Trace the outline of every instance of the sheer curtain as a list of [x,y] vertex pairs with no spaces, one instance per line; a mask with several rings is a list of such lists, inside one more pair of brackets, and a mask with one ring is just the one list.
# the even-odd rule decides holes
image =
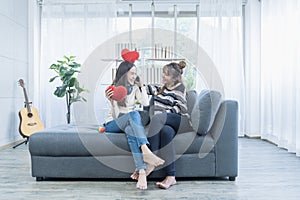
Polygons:
[[43,119],[46,127],[51,127],[60,124],[66,124],[66,113],[67,111],[65,98],[57,98],[53,93],[56,87],[60,84],[59,80],[49,84],[49,79],[56,75],[49,68],[52,63],[62,59],[64,55],[70,56],[71,55],[76,56],[76,61],[82,64],[93,50],[103,42],[115,34],[114,28],[116,8],[115,1],[109,0],[111,1],[91,0],[87,1],[81,0],[62,1],[50,0],[44,0],[42,5],[41,22],[41,56],[39,76],[40,78],[39,84],[40,88],[38,95],[39,97],[41,118]]
[[260,113],[256,113],[261,120],[261,137],[270,141],[276,144],[280,147],[285,148],[290,152],[296,152],[297,156],[300,156],[300,117],[299,113],[300,107],[300,82],[298,77],[300,64],[299,60],[300,54],[299,48],[300,44],[299,40],[300,34],[299,23],[300,25],[300,2],[297,0],[291,0],[287,1],[281,0],[263,0],[261,6],[261,12],[262,16],[261,27],[261,95],[260,103],[261,108]]
[[[240,132],[243,132],[244,122],[245,93],[244,82],[243,53],[242,22],[242,0],[201,0],[199,12],[200,12],[199,41],[200,46],[208,55],[214,63],[221,79],[224,90],[224,99],[233,99],[238,101],[239,105]],[[207,83],[212,86],[216,83]],[[204,65],[199,67],[205,67]]]

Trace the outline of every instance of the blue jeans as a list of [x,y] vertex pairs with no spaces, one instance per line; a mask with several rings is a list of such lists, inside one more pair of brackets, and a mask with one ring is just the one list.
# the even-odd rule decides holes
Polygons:
[[131,112],[124,114],[121,116],[111,121],[104,124],[106,132],[125,132],[125,133],[127,137],[128,143],[132,153],[136,168],[136,172],[137,171],[141,169],[146,169],[146,164],[143,160],[143,157],[141,149],[141,145],[147,144],[148,145],[149,143],[147,139],[146,134],[144,128],[142,124],[141,117],[138,111],[131,111]]

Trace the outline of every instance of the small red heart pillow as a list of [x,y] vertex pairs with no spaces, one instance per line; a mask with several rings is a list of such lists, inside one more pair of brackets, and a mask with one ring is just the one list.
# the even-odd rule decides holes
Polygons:
[[121,55],[124,60],[129,62],[133,62],[132,63],[136,61],[139,57],[139,53],[136,51],[130,51],[126,48],[122,50]]
[[117,87],[110,85],[112,86],[108,86],[106,89],[106,90],[111,89],[113,92],[113,96],[111,98],[116,101],[121,101],[125,99],[127,94],[127,89],[123,86],[117,86]]

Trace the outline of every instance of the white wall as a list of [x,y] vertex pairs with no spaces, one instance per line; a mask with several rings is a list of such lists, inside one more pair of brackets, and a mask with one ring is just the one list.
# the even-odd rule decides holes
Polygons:
[[[1,112],[0,117],[1,121],[0,130],[0,147],[1,147],[22,138],[19,133],[18,130],[19,123],[18,112],[23,106],[24,98],[22,89],[17,82],[20,78],[24,79],[26,85],[28,81],[28,0],[1,0],[0,9],[0,25],[1,29],[0,34],[0,67],[1,71],[0,86],[0,108]],[[28,94],[30,99],[31,94]]]

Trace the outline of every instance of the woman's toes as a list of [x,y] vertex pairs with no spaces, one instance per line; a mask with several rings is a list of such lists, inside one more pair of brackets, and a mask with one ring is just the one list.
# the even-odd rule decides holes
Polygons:
[[138,189],[145,190],[147,189],[147,182],[145,170],[143,173],[139,172],[138,181],[136,185],[137,190]]
[[138,180],[139,175],[138,172],[134,172],[130,177],[132,178],[130,179],[137,180]]

